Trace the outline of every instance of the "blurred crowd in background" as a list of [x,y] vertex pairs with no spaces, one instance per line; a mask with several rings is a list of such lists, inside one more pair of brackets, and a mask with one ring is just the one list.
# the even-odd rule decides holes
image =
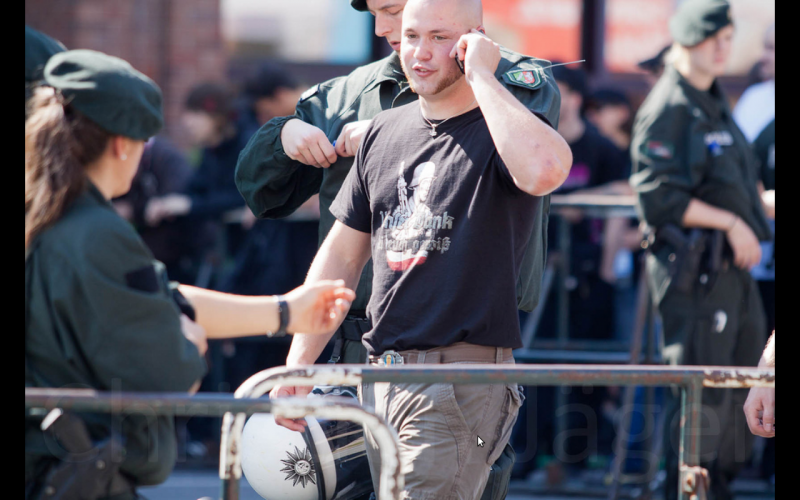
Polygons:
[[[309,26],[301,33],[290,33],[246,15],[220,20],[222,33],[238,32],[240,37],[225,41],[238,55],[247,54],[247,64],[232,62],[228,76],[195,80],[181,96],[165,87],[165,106],[175,110],[164,135],[148,140],[131,192],[113,202],[120,215],[135,226],[158,260],[166,265],[171,280],[243,295],[283,294],[301,284],[318,247],[319,207],[315,197],[288,219],[258,221],[246,207],[233,179],[238,155],[258,128],[274,117],[291,115],[302,92],[327,77],[348,73],[353,66],[384,56],[390,48],[370,45],[372,16],[356,13],[342,0],[341,15],[325,22],[318,11],[308,10]],[[628,77],[597,78],[597,63],[552,68],[562,96],[559,131],[572,148],[574,163],[568,179],[555,194],[581,193],[629,195],[631,129],[637,106],[662,71],[668,40],[648,38],[646,57],[621,53],[611,37],[624,38],[619,31],[626,21],[622,18],[616,30],[606,34],[606,48],[614,58],[607,66],[622,68]],[[641,233],[636,218],[593,219],[585,216],[579,209],[563,210],[550,220],[549,260],[569,258],[570,339],[627,341],[631,335],[640,262]],[[292,337],[272,339],[254,337],[244,340],[209,341],[209,373],[200,390],[230,392],[256,371],[284,364]],[[749,88],[735,105],[735,117],[748,139],[754,142],[765,127],[774,126],[775,26],[752,37],[757,52],[744,72],[730,81],[735,88]],[[575,389],[569,400],[596,408],[597,425],[576,422],[574,427],[591,428],[590,435],[577,436],[565,445],[578,467],[606,467],[612,452],[616,413],[620,404],[619,388]],[[518,455],[516,477],[523,477],[553,456],[553,410],[546,387],[536,389],[539,403],[527,417],[520,417],[513,443]],[[580,57],[581,19],[577,22],[577,42],[571,43],[572,32],[555,22],[548,28],[566,41],[556,53],[509,29],[496,39],[514,49],[565,63]],[[217,419],[196,419],[183,427],[184,458],[217,464],[219,427]],[[487,35],[501,26],[503,8],[543,8],[552,16],[564,15],[540,2],[487,2]],[[305,41],[301,47],[285,41],[308,35],[319,25],[330,31],[347,16],[354,29],[335,30],[325,47]],[[59,39],[60,33],[47,33],[56,9],[44,14],[40,2],[26,2],[26,23]],[[557,300],[548,300],[536,333],[537,339],[556,338]],[[773,284],[762,288],[772,331],[774,324],[774,274],[760,277]],[[560,223],[570,223],[571,246],[568,258],[561,254],[557,232]],[[275,47],[268,58],[257,50],[257,37],[281,40],[285,47]],[[292,62],[292,49],[297,59],[318,57],[327,61],[320,72]],[[216,6],[228,13],[258,8],[253,3],[228,1]],[[532,455],[527,428],[535,420],[537,441]],[[619,17],[620,2],[608,2],[607,18]],[[774,183],[774,146],[764,181]],[[303,51],[306,46],[329,52],[314,57]],[[292,2],[293,20],[302,9]],[[289,10],[272,4],[266,11]],[[631,57],[638,58],[638,66],[629,67]],[[83,47],[62,39],[69,48]],[[665,30],[668,13],[660,18]],[[651,3],[664,4],[672,8],[674,1]],[[775,473],[765,464],[767,477]],[[520,312],[522,325],[529,316]],[[740,2],[745,15],[748,2]]]

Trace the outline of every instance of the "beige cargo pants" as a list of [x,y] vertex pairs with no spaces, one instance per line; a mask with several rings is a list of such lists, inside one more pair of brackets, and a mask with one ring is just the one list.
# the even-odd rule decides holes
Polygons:
[[[359,400],[365,406],[370,406],[394,428],[399,438],[401,469],[406,481],[403,498],[418,500],[479,500],[487,483],[490,467],[502,452],[508,441],[523,398],[516,384],[487,384],[477,385],[445,384],[407,384],[369,383],[358,387]],[[451,346],[424,351],[401,351],[405,364],[425,363],[472,364],[515,363],[510,349],[458,343]],[[375,491],[379,492],[380,458],[376,443],[365,428],[366,446]],[[478,446],[479,436],[484,446]]]

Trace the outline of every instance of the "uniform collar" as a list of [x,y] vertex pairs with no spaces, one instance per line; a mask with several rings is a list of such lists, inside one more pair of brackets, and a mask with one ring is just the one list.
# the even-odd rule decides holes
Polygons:
[[406,83],[406,78],[401,65],[399,55],[393,51],[393,53],[385,58],[383,59],[384,63],[380,69],[374,83],[379,84],[387,81],[391,81],[395,83]]
[[83,196],[85,198],[96,204],[100,205],[113,210],[113,206],[112,206],[110,201],[106,199],[96,186],[89,180],[87,178],[86,183],[86,191]]
[[701,91],[693,86],[671,65],[667,65],[666,71],[670,72],[671,77],[681,86],[686,94],[692,102],[700,107],[707,115],[713,119],[724,119],[730,116],[725,95],[716,78],[708,91]]

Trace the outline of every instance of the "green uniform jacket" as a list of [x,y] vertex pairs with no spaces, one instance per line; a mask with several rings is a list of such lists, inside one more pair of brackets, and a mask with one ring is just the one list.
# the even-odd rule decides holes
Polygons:
[[763,183],[766,190],[775,190],[775,120],[773,119],[762,131],[753,143],[754,150],[761,164],[761,172],[760,179]]
[[[196,347],[185,338],[181,330],[179,310],[172,298],[162,264],[155,260],[131,225],[118,216],[108,202],[90,182],[87,191],[76,200],[59,220],[36,238],[26,255],[25,268],[26,280],[25,293],[26,325],[25,334],[26,386],[64,388],[92,388],[104,391],[146,391],[185,392],[205,374],[206,366]],[[167,479],[176,459],[176,440],[172,417],[129,415],[116,425],[125,439],[126,457],[121,469],[140,485],[157,484]],[[50,455],[34,418],[26,420],[26,481]],[[85,414],[84,418],[94,439],[107,437],[111,421],[108,414]]]
[[[757,189],[758,163],[747,141],[733,120],[725,95],[717,82],[706,92],[695,89],[669,64],[664,73],[638,111],[634,126],[631,148],[633,174],[629,180],[637,194],[639,215],[648,225],[657,228],[666,224],[681,226],[684,213],[691,199],[695,198],[717,207],[733,212],[749,225],[761,241],[770,240],[771,234]],[[670,249],[666,247],[656,254],[648,266],[652,273],[656,301],[662,299],[670,282],[667,271]]]
[[[353,163],[355,158],[340,158],[328,169],[310,167],[287,157],[281,144],[280,135],[284,124],[290,119],[298,118],[323,130],[331,142],[338,137],[344,125],[352,122],[371,119],[381,111],[413,102],[418,96],[410,90],[401,68],[398,56],[394,53],[384,59],[356,69],[352,74],[315,85],[300,98],[294,116],[275,118],[260,128],[240,155],[236,170],[236,182],[240,192],[255,215],[260,218],[278,219],[288,216],[313,195],[319,192],[321,213],[319,240],[321,244],[335,221],[329,210]],[[560,109],[560,93],[550,70],[536,70],[550,64],[546,61],[518,54],[501,48],[502,58],[495,74],[517,99],[557,129]],[[517,286],[520,308],[531,311],[538,302],[542,275],[546,256],[549,197],[543,197],[541,215],[534,228],[522,266],[522,272]],[[371,294],[372,266],[371,260],[365,268],[356,291],[357,296],[351,310],[364,312]],[[532,70],[533,84],[514,76],[523,70]]]

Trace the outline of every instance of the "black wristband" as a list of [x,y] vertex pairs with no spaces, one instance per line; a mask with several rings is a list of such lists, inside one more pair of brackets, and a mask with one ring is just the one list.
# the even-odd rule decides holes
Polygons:
[[289,308],[287,303],[282,296],[277,296],[277,300],[279,316],[279,327],[276,332],[268,333],[267,334],[268,337],[284,337],[287,333],[287,329],[289,322],[290,318],[289,313]]

